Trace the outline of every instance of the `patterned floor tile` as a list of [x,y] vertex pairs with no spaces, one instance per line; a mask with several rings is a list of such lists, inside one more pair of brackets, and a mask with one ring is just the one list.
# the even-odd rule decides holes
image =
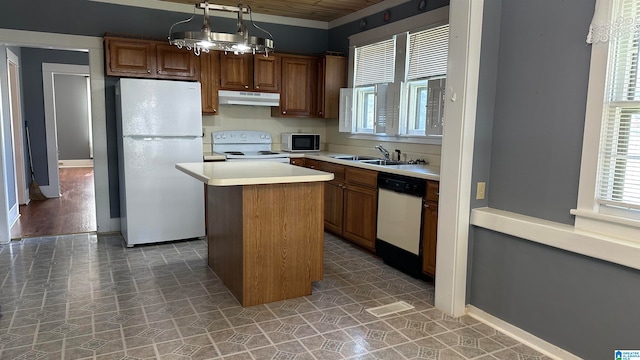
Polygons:
[[[207,243],[202,239],[153,244],[128,248],[120,235],[79,235],[25,239],[0,246],[0,359],[97,359],[101,360],[150,359],[232,359],[236,360],[287,359],[464,359],[476,356],[483,360],[549,360],[545,356],[521,344],[517,341],[470,317],[452,318],[433,307],[434,286],[432,282],[414,278],[384,264],[380,259],[330,234],[325,234],[325,257],[323,280],[314,282],[312,295],[244,309],[207,264]],[[402,300],[412,305],[413,309],[379,318],[368,313],[366,309]]]

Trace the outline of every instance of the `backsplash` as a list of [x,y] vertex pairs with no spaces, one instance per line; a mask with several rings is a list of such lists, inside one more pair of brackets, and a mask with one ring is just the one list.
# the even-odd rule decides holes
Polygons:
[[235,130],[246,130],[265,131],[270,133],[273,138],[273,150],[281,150],[281,133],[286,132],[320,133],[323,149],[326,141],[326,119],[321,119],[279,118],[271,117],[271,107],[232,105],[219,105],[219,115],[211,116],[203,115],[203,128],[204,132],[203,145],[204,151],[207,152],[211,150],[211,139],[210,134],[212,131]]

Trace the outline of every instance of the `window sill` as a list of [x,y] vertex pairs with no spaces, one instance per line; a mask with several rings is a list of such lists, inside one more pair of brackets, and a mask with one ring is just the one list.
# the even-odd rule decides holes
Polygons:
[[369,140],[382,141],[404,143],[411,143],[433,145],[442,146],[442,137],[429,137],[407,136],[391,136],[371,134],[357,133],[350,133],[346,135],[349,139],[364,140]]
[[[470,221],[472,225],[520,238],[602,260],[640,270],[640,242],[622,239],[598,233],[581,228],[506,211],[488,208],[472,209]],[[633,228],[636,236],[629,239],[640,239],[638,228]]]

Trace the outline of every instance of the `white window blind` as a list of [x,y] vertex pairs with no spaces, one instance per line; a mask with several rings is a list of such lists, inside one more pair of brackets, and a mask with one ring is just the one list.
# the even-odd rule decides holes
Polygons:
[[[601,205],[640,210],[640,84],[638,64],[639,60],[639,47],[638,32],[629,36],[611,38],[607,78],[607,89],[604,107],[604,116],[599,156],[597,200]],[[640,1],[634,0],[622,0],[617,2],[614,18],[635,18],[640,16]]]
[[407,77],[408,80],[422,79],[437,76],[441,76],[446,75],[448,50],[449,25],[448,24],[418,32],[409,35],[409,65]]
[[370,85],[382,83],[390,83],[394,81],[395,61],[395,38],[370,45],[355,48],[355,72],[354,87],[366,85]]

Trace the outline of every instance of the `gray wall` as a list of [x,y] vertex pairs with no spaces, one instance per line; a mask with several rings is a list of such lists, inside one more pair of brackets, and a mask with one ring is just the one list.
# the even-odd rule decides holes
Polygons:
[[[330,29],[328,33],[329,50],[340,52],[344,54],[348,54],[348,37],[354,34],[375,28],[386,24],[383,17],[385,10],[358,20]],[[428,0],[425,10],[419,10],[418,5],[419,1],[409,1],[389,9],[391,16],[390,23],[439,8],[445,6],[449,5],[449,0]],[[360,24],[363,19],[366,21],[366,26],[361,28]]]
[[87,77],[80,75],[54,74],[54,86],[56,121],[58,142],[59,160],[71,160],[90,159],[90,141],[89,104],[87,94]]
[[[489,179],[488,203],[490,207],[573,225],[569,210],[576,207],[591,46],[585,44],[586,33],[593,13],[595,0],[539,0],[486,0],[485,30],[491,30],[483,35],[478,111],[473,180]],[[613,349],[635,349],[640,347],[640,314],[637,310],[637,300],[640,296],[640,272],[635,270],[472,226],[469,242],[469,257],[468,300],[470,304],[586,359],[612,359]],[[490,121],[491,93],[495,93],[493,122]],[[499,42],[496,53],[494,27],[499,27]],[[485,206],[483,202],[472,201],[472,207]]]
[[[89,65],[88,53],[83,52],[28,48],[21,48],[23,79],[22,87],[24,112],[23,116],[29,127],[31,142],[34,170],[36,181],[39,185],[49,185],[48,176],[44,103],[42,68],[42,63],[51,63],[81,65]],[[29,169],[27,168],[27,178],[30,178]]]

